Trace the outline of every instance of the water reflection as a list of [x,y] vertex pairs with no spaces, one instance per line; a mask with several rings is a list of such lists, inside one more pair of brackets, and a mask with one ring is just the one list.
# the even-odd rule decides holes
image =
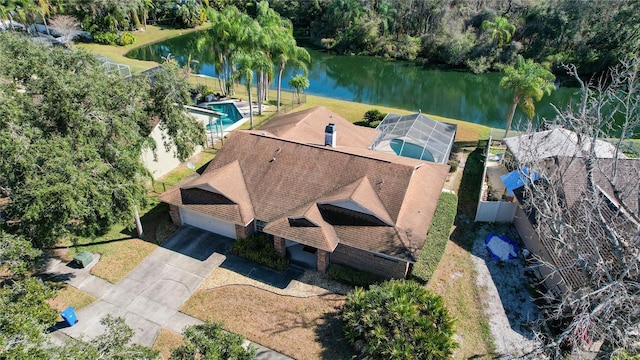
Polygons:
[[[499,87],[501,75],[496,73],[478,75],[462,72],[427,69],[404,62],[392,62],[370,57],[333,55],[317,50],[309,50],[311,57],[309,72],[310,87],[306,92],[310,94],[351,101],[388,106],[454,118],[495,127],[503,127],[511,100],[511,93]],[[210,36],[206,30],[190,33],[131,51],[126,56],[139,59],[161,61],[169,55],[184,67],[189,57],[199,62],[190,64],[193,72],[216,77]],[[536,105],[538,116],[549,118],[556,115],[551,103],[561,109],[565,108],[575,96],[577,90],[572,88],[559,88],[550,96],[546,96]],[[283,74],[282,87],[288,89],[288,80],[299,71],[288,66]],[[514,120],[515,124],[520,118],[524,119],[524,115],[518,112]],[[274,80],[273,87],[277,86]]]

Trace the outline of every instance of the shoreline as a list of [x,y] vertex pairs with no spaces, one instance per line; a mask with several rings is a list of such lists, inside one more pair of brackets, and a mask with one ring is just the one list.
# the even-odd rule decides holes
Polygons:
[[[115,46],[90,43],[86,44],[80,43],[75,46],[96,55],[102,55],[118,63],[130,66],[132,75],[159,65],[156,61],[146,61],[128,58],[124,56],[128,52],[146,45],[175,37],[192,32],[206,29],[210,26],[206,23],[195,28],[189,29],[178,29],[164,28],[153,25],[148,25],[146,31],[137,31],[133,33],[137,40],[134,44],[123,46]],[[315,106],[325,106],[351,122],[361,121],[365,112],[372,109],[377,109],[383,112],[390,112],[404,115],[414,113],[408,110],[372,104],[368,104],[330,98],[316,95],[306,94],[307,103],[293,110],[298,111]],[[424,114],[438,121],[456,124],[459,128],[456,137],[456,142],[466,142],[477,141],[481,139],[488,139],[490,132],[494,128],[470,122],[426,113]]]

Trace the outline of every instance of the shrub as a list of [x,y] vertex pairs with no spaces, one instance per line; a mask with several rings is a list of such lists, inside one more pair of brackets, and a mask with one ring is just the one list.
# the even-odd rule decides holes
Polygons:
[[372,128],[375,128],[382,122],[378,120],[375,121],[373,121],[368,124],[368,126]]
[[397,359],[448,359],[458,344],[453,340],[455,319],[451,317],[441,297],[412,281],[392,280],[379,285],[373,285],[366,291],[357,287],[347,298],[343,315],[346,337],[361,353],[361,358],[382,359],[386,358]]
[[93,34],[93,38],[94,42],[101,44],[112,45],[116,45],[117,36],[119,36],[114,32],[98,32]]
[[120,46],[124,46],[126,45],[133,44],[135,41],[135,37],[129,32],[124,32],[117,35],[116,44]]
[[440,261],[444,253],[457,210],[458,197],[454,194],[442,192],[425,240],[425,243],[412,272],[412,279],[422,283],[427,283],[437,268]]
[[337,265],[332,265],[329,269],[328,275],[330,279],[349,285],[361,287],[368,289],[371,285],[384,281],[382,277],[345,266]]
[[174,8],[175,22],[178,27],[187,28],[192,28],[197,26],[203,23],[206,19],[206,15],[204,10],[202,6],[195,0],[178,0]]
[[135,43],[135,37],[129,32],[118,33],[114,32],[97,32],[93,34],[93,38],[94,42],[101,44],[123,46]]
[[459,164],[460,163],[456,160],[450,160],[449,159],[448,164],[450,167],[450,168],[449,172],[452,173],[456,172],[458,168]]
[[244,239],[239,239],[234,242],[232,249],[232,253],[236,255],[277,270],[282,271],[286,269],[289,264],[289,260],[274,249],[273,242],[266,234],[256,234]]
[[241,335],[223,331],[223,323],[220,322],[212,323],[208,321],[203,324],[187,326],[184,330],[184,343],[172,351],[170,359],[230,359],[245,360],[254,359],[258,350],[251,344],[245,348],[243,347],[244,337]]
[[376,109],[371,109],[366,112],[363,116],[363,120],[367,122],[371,127],[375,127],[376,126],[371,126],[371,123],[375,121],[381,122],[387,114],[383,113]]

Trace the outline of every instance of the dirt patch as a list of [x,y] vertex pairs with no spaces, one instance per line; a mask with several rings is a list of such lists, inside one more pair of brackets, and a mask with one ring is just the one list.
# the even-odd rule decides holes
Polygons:
[[481,300],[489,319],[489,326],[494,339],[496,352],[509,358],[522,356],[529,353],[538,345],[533,339],[533,335],[528,324],[538,318],[539,310],[532,300],[531,294],[527,290],[527,279],[525,272],[524,260],[520,258],[502,261],[492,259],[484,243],[486,237],[491,233],[507,236],[512,239],[516,239],[516,233],[511,225],[491,225],[487,224],[478,230],[472,251],[472,259],[475,265],[477,286],[484,289]]
[[345,300],[344,296],[330,293],[303,298],[276,294],[250,285],[227,285],[218,288],[197,291],[180,310],[185,313],[203,320],[222,321],[226,330],[243,335],[250,340],[297,359],[349,359],[352,355],[352,349],[344,338],[340,313]]

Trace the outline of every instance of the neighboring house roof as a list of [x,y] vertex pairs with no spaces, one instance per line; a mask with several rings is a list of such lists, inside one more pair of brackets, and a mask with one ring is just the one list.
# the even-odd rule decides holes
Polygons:
[[[560,193],[562,221],[570,226],[561,226],[550,230],[548,222],[537,224],[535,210],[525,209],[533,226],[543,234],[548,230],[555,234],[570,237],[576,244],[574,249],[571,244],[560,244],[554,237],[540,236],[540,240],[565,282],[571,288],[576,289],[585,284],[588,275],[582,269],[579,258],[586,262],[593,258],[599,253],[610,268],[616,268],[616,261],[612,246],[604,227],[594,220],[598,216],[594,212],[594,200],[599,205],[595,207],[607,221],[607,226],[616,230],[616,234],[636,234],[639,223],[637,218],[640,198],[640,159],[620,159],[604,158],[595,160],[593,176],[597,191],[596,201],[592,196],[588,196],[587,169],[584,158],[568,157],[556,157],[553,171],[561,172],[560,188],[552,190]],[[523,188],[513,191],[521,204],[527,204],[527,195]],[[569,231],[569,233],[557,233],[560,231]],[[612,169],[616,166],[616,176]]]
[[320,106],[309,109],[276,117],[260,127],[260,132],[265,132],[275,136],[299,142],[311,144],[324,145],[324,140],[325,126],[330,123],[334,123],[337,128],[337,147],[351,147],[367,149],[377,135],[377,130],[370,128],[357,126],[336,114],[323,106]]
[[[338,243],[412,262],[416,260],[418,252],[422,247],[442,189],[448,173],[448,166],[376,152],[370,150],[338,146],[334,148],[322,146],[323,142],[306,143],[282,139],[258,132],[235,131],[200,177],[178,188],[171,189],[160,196],[161,201],[206,213],[237,224],[245,225],[250,217],[266,222],[265,232],[328,251],[333,251]],[[197,204],[189,203],[189,191],[209,191],[212,195]],[[323,125],[316,135],[323,140]]]
[[[518,163],[527,163],[556,156],[582,156],[582,153],[588,151],[591,145],[591,140],[587,138],[580,139],[578,134],[572,131],[562,128],[555,128],[555,129],[528,134],[504,139],[504,142]],[[596,158],[613,158],[617,155],[622,158],[627,157],[621,152],[616,153],[616,148],[614,145],[602,140],[596,140],[595,147]]]
[[369,149],[440,163],[447,164],[457,129],[457,125],[437,121],[421,113],[402,115],[388,113],[376,129],[379,132]]

